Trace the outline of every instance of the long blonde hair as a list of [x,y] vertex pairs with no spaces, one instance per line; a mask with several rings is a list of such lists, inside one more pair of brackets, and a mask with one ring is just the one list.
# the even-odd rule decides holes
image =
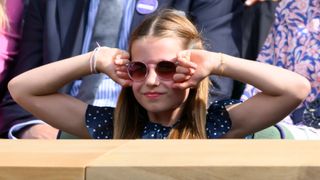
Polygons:
[[[164,10],[150,17],[143,21],[141,25],[135,30],[131,36],[129,47],[129,52],[131,52],[131,48],[134,41],[149,36],[160,38],[170,37],[179,38],[185,46],[184,49],[203,49],[203,45],[201,37],[195,26],[188,20],[184,14],[179,11],[173,10]],[[197,88],[191,89],[179,123],[171,129],[168,138],[174,139],[197,138],[206,138],[205,124],[206,122],[206,111],[208,96],[209,82],[208,78],[206,78],[200,82]],[[114,139],[129,139],[140,138],[140,133],[142,132],[143,126],[148,120],[147,111],[139,104],[135,98],[131,87],[122,88],[115,111],[114,118]]]
[[0,0],[0,28],[4,29],[9,27],[8,16],[7,18],[6,7],[6,0]]

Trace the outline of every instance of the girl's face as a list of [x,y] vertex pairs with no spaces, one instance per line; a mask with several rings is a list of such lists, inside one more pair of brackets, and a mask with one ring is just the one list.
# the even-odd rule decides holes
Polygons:
[[178,38],[163,38],[147,37],[145,38],[139,39],[133,42],[132,46],[131,53],[132,62],[142,62],[146,65],[148,69],[148,73],[144,79],[139,81],[133,81],[132,87],[134,95],[137,100],[147,111],[152,113],[169,112],[181,107],[186,100],[189,93],[189,89],[184,90],[176,89],[171,88],[173,81],[170,77],[170,79],[164,78],[167,75],[161,74],[156,69],[157,63],[164,61],[168,61],[175,62],[175,60],[179,51],[183,50],[181,42]]

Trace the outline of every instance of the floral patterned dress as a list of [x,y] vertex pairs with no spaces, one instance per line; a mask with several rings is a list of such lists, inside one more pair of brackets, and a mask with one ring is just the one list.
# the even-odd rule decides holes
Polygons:
[[[310,81],[312,88],[311,92],[306,99],[290,116],[294,124],[300,124],[316,128],[320,128],[320,109],[319,105],[320,80],[320,0],[282,0],[277,7],[275,17],[275,21],[268,36],[266,41],[263,46],[257,59],[258,61],[278,66],[293,71],[302,75]],[[256,94],[259,90],[248,84],[240,100],[245,100]]]

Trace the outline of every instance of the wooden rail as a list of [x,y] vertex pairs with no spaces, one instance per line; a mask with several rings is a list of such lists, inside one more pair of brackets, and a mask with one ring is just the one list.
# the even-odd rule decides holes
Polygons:
[[269,140],[54,140],[50,141],[42,140],[0,140],[0,179],[21,180],[29,179],[54,180],[64,179],[69,180],[103,180],[107,179],[122,180],[145,179],[149,180],[154,179],[186,180],[190,179],[218,179],[224,180],[228,179],[247,180],[255,179],[270,180],[274,179],[291,180],[320,179],[320,141]]

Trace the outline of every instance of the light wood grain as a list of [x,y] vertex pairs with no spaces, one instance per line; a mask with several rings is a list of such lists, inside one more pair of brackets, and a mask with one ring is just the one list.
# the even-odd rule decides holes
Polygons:
[[49,141],[45,140],[0,140],[0,179],[21,180],[31,179],[34,180],[38,179],[45,180],[49,180],[66,179],[70,180],[77,179],[85,179],[85,168],[88,163],[103,154],[121,145],[126,141],[116,141],[112,143],[107,143],[91,140],[53,140]]
[[291,180],[320,179],[320,141],[295,141],[273,140],[98,140],[58,140],[54,141],[34,140],[0,140],[0,179],[21,180],[29,179],[36,180],[54,180],[58,179],[77,180],[100,180],[111,179],[132,180],[136,179],[159,180],[167,179],[171,180],[212,179],[227,180],[231,179],[244,180],[251,180],[255,179],[268,180],[274,179]]
[[137,140],[129,142],[114,150],[99,157],[87,165],[87,169],[86,176],[88,180],[117,179],[179,179],[183,180],[190,179],[238,179],[242,180],[261,179],[269,180],[274,179],[288,180],[297,179],[320,179],[320,159],[319,155],[320,147],[320,141],[297,141],[265,140],[261,141],[253,140],[168,140],[163,141]]

